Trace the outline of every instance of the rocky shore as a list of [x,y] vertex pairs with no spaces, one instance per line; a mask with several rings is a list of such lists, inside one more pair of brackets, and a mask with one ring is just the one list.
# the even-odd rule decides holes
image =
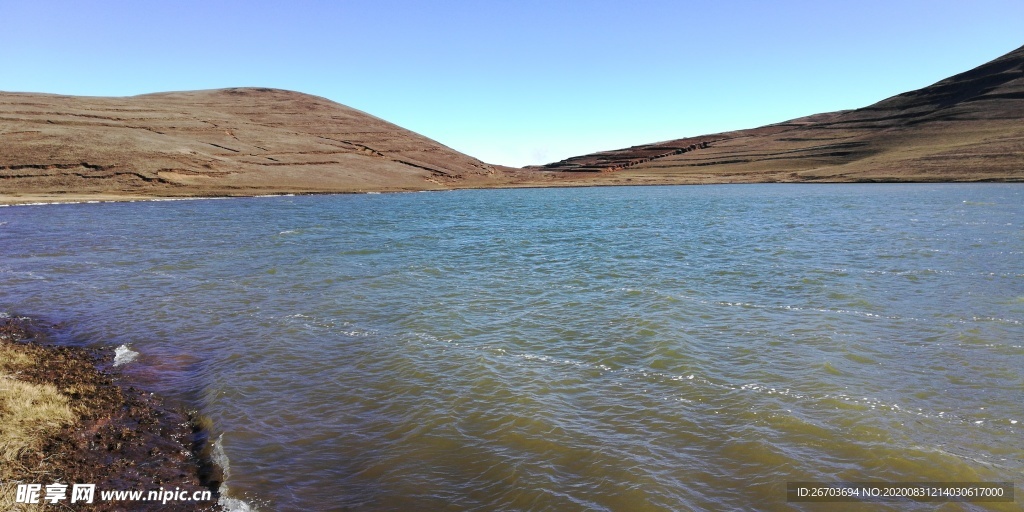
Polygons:
[[[0,318],[0,510],[64,509],[109,511],[120,510],[223,510],[217,503],[222,475],[210,458],[209,430],[198,415],[169,407],[159,398],[128,383],[113,366],[113,354],[84,348],[54,345],[51,333],[61,327],[23,318]],[[72,502],[74,484],[95,484],[92,503]],[[38,485],[38,505],[16,504],[20,484],[23,498],[30,485]],[[103,491],[143,491],[141,499],[104,497]],[[167,502],[147,500],[149,491],[160,491]],[[51,502],[46,500],[47,495],[56,496],[64,498]],[[47,486],[56,484],[56,488],[48,491]]]

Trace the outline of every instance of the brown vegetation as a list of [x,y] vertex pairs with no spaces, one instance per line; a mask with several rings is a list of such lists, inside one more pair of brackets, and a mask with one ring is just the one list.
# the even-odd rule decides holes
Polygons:
[[155,197],[421,190],[458,188],[573,185],[795,182],[932,181],[1024,181],[1024,46],[993,61],[920,90],[905,93],[861,109],[820,114],[763,127],[662,142],[580,156],[543,166],[514,169],[489,165],[375,117],[319,97],[283,90],[247,88],[153,94],[123,98],[78,97],[0,92],[0,203],[95,199],[102,200]]
[[[1024,181],[1024,47],[983,65],[916,91],[901,94],[862,109],[822,114],[758,128],[658,143],[576,157],[542,167],[548,170],[592,170],[617,171],[600,179],[604,181],[661,182],[745,182]],[[700,143],[700,151],[677,151]]]
[[260,194],[442,189],[453,181],[471,182],[492,176],[497,169],[414,133],[354,109],[315,96],[273,89],[238,88],[218,90],[152,94],[125,98],[80,97],[0,92],[0,194],[101,194],[128,196],[256,195]]

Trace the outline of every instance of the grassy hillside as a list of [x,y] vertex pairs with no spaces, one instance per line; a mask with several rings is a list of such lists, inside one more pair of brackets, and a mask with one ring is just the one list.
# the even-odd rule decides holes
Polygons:
[[78,97],[25,93],[0,93],[0,203],[119,198],[418,190],[478,187],[780,182],[943,181],[1024,181],[1024,46],[989,63],[918,90],[901,94],[861,109],[819,114],[763,127],[662,142],[580,156],[547,165],[519,170],[489,165],[371,115],[319,97],[275,89],[243,88],[153,94],[121,98]]
[[616,180],[700,182],[831,181],[945,181],[1024,180],[1024,47],[988,63],[925,88],[898,95],[862,109],[817,115],[753,129],[675,140],[576,157],[542,167],[551,171],[615,172]]
[[0,187],[17,192],[138,194],[143,195],[247,195],[265,193],[419,189],[446,188],[450,182],[478,179],[494,173],[495,168],[412,132],[362,112],[318,97],[275,89],[238,88],[218,90],[151,94],[124,98],[77,97],[0,92]]

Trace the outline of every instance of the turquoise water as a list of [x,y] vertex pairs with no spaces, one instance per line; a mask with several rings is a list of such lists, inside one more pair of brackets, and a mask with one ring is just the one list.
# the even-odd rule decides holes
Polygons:
[[[123,368],[154,390],[196,408],[212,419],[230,465],[228,494],[262,510],[820,510],[821,506],[785,503],[786,481],[1023,481],[1024,460],[1024,185],[754,185],[512,190],[0,207],[0,311],[66,322],[68,342],[113,348],[124,344],[141,355]],[[974,504],[964,508],[1015,510],[1016,504]]]

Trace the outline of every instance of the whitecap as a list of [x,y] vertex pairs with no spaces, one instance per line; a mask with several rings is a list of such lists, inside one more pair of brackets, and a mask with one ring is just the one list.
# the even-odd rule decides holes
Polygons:
[[213,444],[211,452],[211,461],[221,469],[224,480],[219,489],[220,493],[220,497],[217,503],[228,512],[251,512],[257,510],[252,506],[243,500],[228,496],[229,490],[227,485],[230,475],[230,463],[222,444],[223,438],[222,433]]
[[129,363],[135,359],[140,353],[131,350],[126,344],[122,344],[115,349],[115,355],[113,365],[118,366]]

